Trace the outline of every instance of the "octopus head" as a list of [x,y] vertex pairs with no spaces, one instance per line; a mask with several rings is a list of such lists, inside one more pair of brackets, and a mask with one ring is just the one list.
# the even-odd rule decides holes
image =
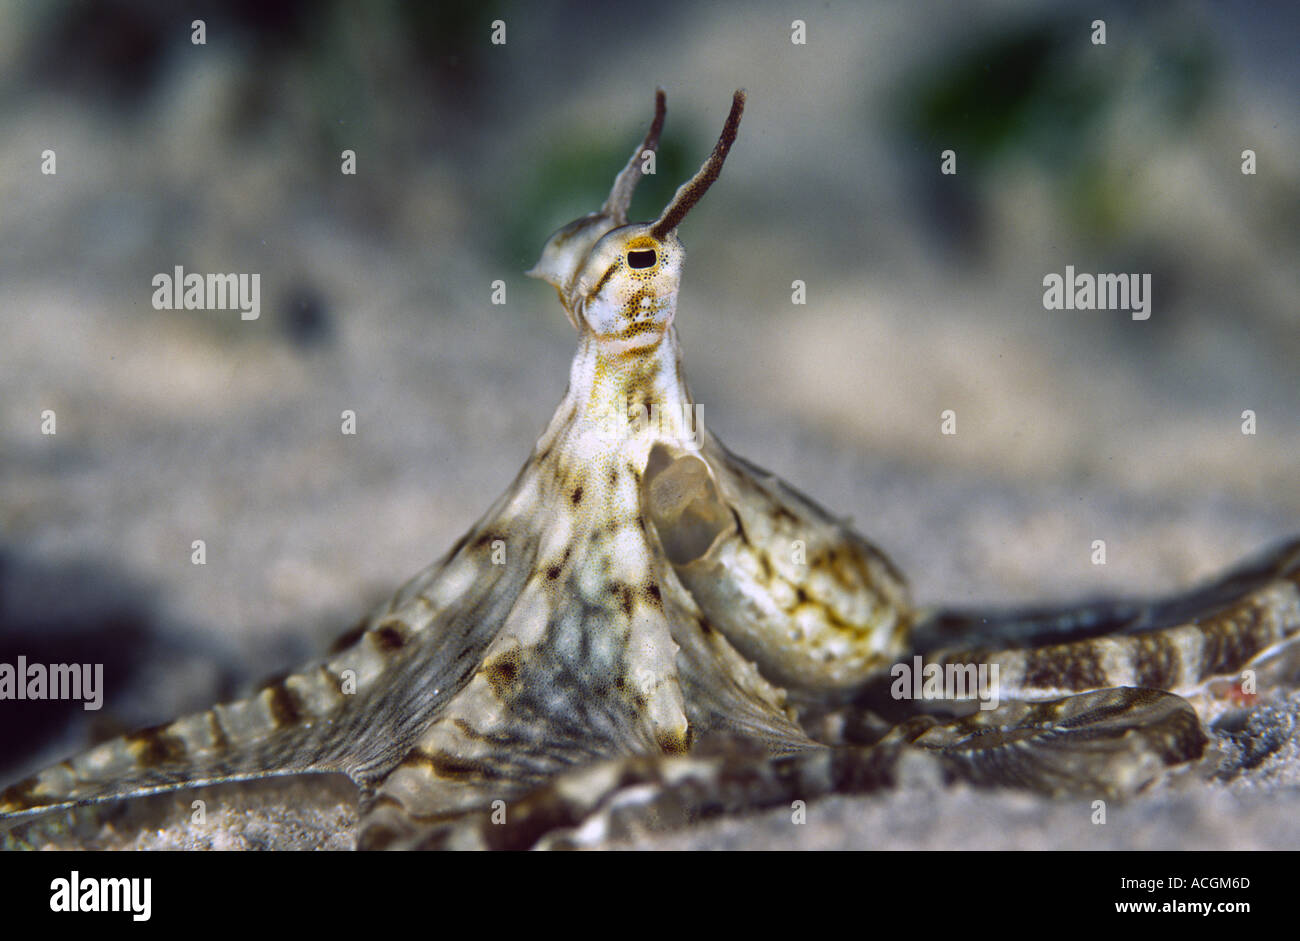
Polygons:
[[536,266],[527,273],[554,284],[570,321],[581,334],[591,334],[614,352],[652,347],[662,339],[674,317],[685,252],[675,229],[717,178],[737,132],[745,101],[744,92],[737,91],[719,140],[699,171],[682,186],[654,222],[628,224],[626,215],[636,184],[642,175],[643,159],[657,148],[666,110],[663,90],[656,93],[656,115],[646,136],[616,179],[603,208],[567,224],[550,237]]

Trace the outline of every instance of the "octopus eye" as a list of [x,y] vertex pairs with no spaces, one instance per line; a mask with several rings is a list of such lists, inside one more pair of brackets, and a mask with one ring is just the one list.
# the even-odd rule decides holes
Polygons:
[[627,257],[629,266],[634,269],[643,269],[651,267],[655,265],[657,260],[657,254],[653,249],[629,250]]

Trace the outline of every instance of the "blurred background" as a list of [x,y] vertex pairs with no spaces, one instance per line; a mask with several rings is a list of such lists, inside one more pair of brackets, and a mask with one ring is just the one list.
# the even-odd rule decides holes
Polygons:
[[[923,603],[989,604],[1174,591],[1300,529],[1297,96],[1295,4],[966,2],[633,4],[604,11],[582,3],[189,2],[0,2],[0,662],[104,662],[107,706],[94,714],[73,703],[0,703],[0,780],[7,781],[114,731],[197,709],[310,657],[454,541],[510,482],[563,393],[575,338],[549,286],[523,278],[550,231],[597,206],[650,119],[655,85],[666,87],[669,113],[656,176],[642,183],[631,216],[651,219],[711,148],[735,87],[750,93],[743,125],[722,177],[680,229],[690,255],[677,316],[690,380],[709,427],[731,447],[847,517],[896,559]],[[180,265],[188,272],[260,272],[262,313],[153,310],[151,277]],[[1152,315],[1043,309],[1043,276],[1077,270],[1151,274]],[[939,435],[942,410],[957,412],[957,436]],[[1107,540],[1107,566],[1090,564],[1092,540]],[[939,174],[942,150],[956,151],[957,175]],[[340,434],[342,410],[356,410],[358,434]],[[206,541],[207,565],[190,564],[192,540]],[[340,174],[342,150],[356,151],[356,175]],[[1241,434],[1243,410],[1256,411],[1258,435]],[[45,409],[57,413],[57,435],[39,433]],[[793,280],[806,281],[807,305],[791,304]],[[1244,149],[1257,154],[1258,174],[1241,174]],[[205,20],[206,45],[191,44],[193,19]],[[491,304],[493,280],[506,282],[507,304]],[[40,173],[44,150],[56,152],[57,174]],[[805,21],[806,45],[791,43],[793,19]],[[491,43],[493,19],[505,20],[505,45]],[[1105,20],[1106,45],[1092,44],[1095,19]]]

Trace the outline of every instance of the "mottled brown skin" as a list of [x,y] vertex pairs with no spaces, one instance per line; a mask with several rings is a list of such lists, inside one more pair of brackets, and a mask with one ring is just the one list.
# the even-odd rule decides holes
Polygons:
[[[718,177],[738,129],[745,97],[738,92],[715,151],[654,222],[629,225],[625,219],[644,151],[656,148],[665,112],[660,91],[654,122],[600,209],[557,231],[531,274],[551,282],[580,337],[567,394],[511,487],[442,559],[414,578],[321,662],[270,683],[252,697],[111,741],[10,788],[0,798],[0,821],[13,824],[54,809],[216,782],[312,772],[343,772],[363,789],[362,847],[513,847],[571,845],[723,813],[894,785],[902,759],[931,762],[942,779],[1061,793],[1124,794],[1147,784],[1167,766],[1198,758],[1206,740],[1195,710],[1180,696],[1294,641],[1300,629],[1300,543],[1291,544],[1216,585],[1164,604],[1121,604],[1035,615],[916,611],[903,578],[882,552],[795,489],[731,453],[704,426],[684,378],[674,322],[684,251],[675,229]],[[934,663],[998,665],[1002,706],[978,712],[959,702],[884,705],[905,715],[892,732],[873,718],[893,665],[919,651]]]

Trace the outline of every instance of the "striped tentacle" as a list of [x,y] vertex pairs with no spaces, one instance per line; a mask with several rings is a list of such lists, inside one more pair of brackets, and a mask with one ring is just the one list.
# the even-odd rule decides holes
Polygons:
[[[1033,646],[1000,648],[993,645],[942,650],[926,656],[940,665],[975,664],[998,665],[1000,698],[1037,700],[1106,687],[1144,687],[1192,695],[1214,678],[1233,676],[1300,640],[1300,542],[1291,542],[1219,580],[1181,596],[1150,604],[1116,604],[1099,609],[1099,617],[1089,619],[1086,607],[1068,618],[1041,618],[1042,636],[1052,638],[1064,633],[1087,634],[1100,629],[1107,633]],[[971,632],[1018,634],[1017,640],[1032,640],[1029,619],[997,616],[970,623]]]

